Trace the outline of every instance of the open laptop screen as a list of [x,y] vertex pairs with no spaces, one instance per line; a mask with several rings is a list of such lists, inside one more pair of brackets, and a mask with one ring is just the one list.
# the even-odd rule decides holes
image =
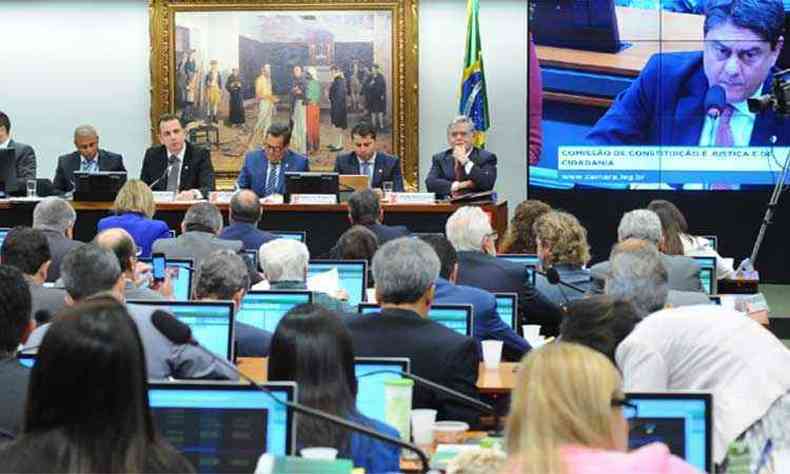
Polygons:
[[700,268],[700,279],[703,289],[707,294],[712,295],[717,293],[716,262],[716,257],[696,256],[691,258],[693,258]]
[[308,268],[308,278],[318,274],[326,272],[336,268],[339,276],[339,286],[349,294],[348,304],[352,306],[356,306],[365,300],[366,281],[367,271],[367,262],[363,260],[310,260]]
[[[429,319],[433,320],[461,334],[468,336],[473,336],[473,321],[474,313],[472,305],[456,304],[447,304],[443,305],[432,305],[428,315]],[[376,304],[370,303],[361,303],[358,307],[358,314],[368,314],[381,311],[380,307]]]
[[[166,259],[166,270],[170,276],[173,288],[173,297],[175,301],[180,301],[185,302],[191,300],[191,291],[194,267],[192,259]],[[151,264],[151,257],[142,257],[137,260]]]
[[235,320],[273,333],[283,316],[295,306],[312,302],[312,294],[308,291],[265,290],[267,291],[250,291],[244,296],[241,306]]
[[406,372],[410,372],[409,358],[391,358],[355,357],[355,372],[358,382],[357,405],[358,410],[364,415],[382,422],[386,423],[385,408],[385,381],[395,378],[401,378],[396,374],[388,373],[365,375],[372,372],[384,370],[392,370]]
[[496,300],[496,309],[499,316],[506,325],[512,329],[516,330],[518,326],[517,321],[517,293],[494,293]]

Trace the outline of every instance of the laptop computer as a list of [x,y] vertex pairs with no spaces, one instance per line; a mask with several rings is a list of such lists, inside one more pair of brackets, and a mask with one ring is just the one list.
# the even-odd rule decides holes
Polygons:
[[717,288],[716,257],[700,256],[692,257],[700,267],[700,279],[703,289],[708,295],[718,294]]
[[[194,264],[192,259],[166,259],[166,269],[171,276],[171,281],[173,288],[173,298],[177,301],[187,301],[191,300],[191,293],[194,270]],[[142,257],[137,260],[151,264],[151,257]]]
[[[252,386],[233,382],[174,382],[149,383],[149,403],[158,431],[191,462],[197,472],[254,472],[259,457],[264,453],[280,456],[293,455],[295,447],[295,418],[293,412],[267,394]],[[294,402],[298,400],[296,383],[291,382],[270,382],[262,385],[278,400]]]
[[348,293],[349,297],[347,303],[352,306],[356,306],[360,303],[366,300],[367,276],[367,262],[364,260],[310,260],[308,267],[308,278],[321,273],[329,271],[336,268],[339,275],[339,286]]
[[[428,318],[437,322],[452,330],[469,337],[474,335],[473,322],[474,312],[472,304],[435,304],[430,307]],[[379,312],[381,310],[378,304],[368,303],[360,303],[358,306],[358,314],[367,314]]]
[[235,349],[234,338],[234,303],[230,301],[195,301],[191,302],[127,300],[127,304],[159,308],[170,313],[183,323],[189,326],[192,332],[192,337],[205,348],[220,357],[232,362],[234,358]]
[[37,356],[37,353],[29,353],[17,352],[17,359],[19,363],[28,368],[32,368],[35,364]]
[[243,258],[250,268],[256,269],[256,271],[260,271],[260,268],[258,264],[258,252],[255,250],[243,249],[241,253],[242,258]]
[[2,246],[2,244],[6,236],[10,231],[12,229],[8,228],[0,228],[0,246]]
[[26,183],[20,182],[17,176],[16,169],[15,150],[12,148],[0,149],[0,198],[7,198],[14,194],[24,193],[26,187]]
[[518,325],[518,297],[516,293],[494,293],[496,300],[496,309],[499,316],[504,323],[510,328],[517,331]]
[[355,373],[358,385],[357,398],[357,408],[364,415],[382,422],[386,423],[385,388],[385,381],[395,378],[400,378],[398,374],[388,373],[365,375],[373,372],[387,370],[410,372],[410,358],[364,357],[355,357]]
[[294,307],[300,304],[312,303],[312,292],[295,290],[266,290],[262,291],[254,290],[245,294],[240,307],[236,315],[236,321],[244,323],[273,333],[283,316]]
[[74,174],[74,186],[73,201],[98,201],[109,202],[114,201],[118,192],[125,183],[127,178],[127,172],[116,172],[102,171],[91,173],[76,171]]
[[264,230],[267,232],[274,235],[276,237],[282,239],[286,239],[297,240],[303,243],[306,243],[306,231],[293,231],[271,230]]
[[626,398],[637,406],[636,414],[628,408],[624,409],[624,415],[630,420],[629,448],[634,449],[653,442],[659,441],[667,445],[672,453],[704,472],[713,472],[712,448],[713,416],[712,395],[708,393],[694,392],[628,392]]

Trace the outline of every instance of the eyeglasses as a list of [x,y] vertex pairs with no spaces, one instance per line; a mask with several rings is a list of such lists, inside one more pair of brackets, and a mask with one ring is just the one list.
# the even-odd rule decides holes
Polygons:
[[268,144],[264,144],[264,149],[268,152],[276,153],[282,151],[286,147],[282,146],[273,146]]

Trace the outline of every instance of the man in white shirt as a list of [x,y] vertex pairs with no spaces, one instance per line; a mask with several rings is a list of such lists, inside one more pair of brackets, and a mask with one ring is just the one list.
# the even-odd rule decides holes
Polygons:
[[14,165],[10,169],[16,174],[13,176],[0,176],[0,180],[7,179],[5,191],[9,193],[23,193],[26,188],[26,182],[27,180],[36,178],[36,157],[33,148],[29,145],[17,142],[10,138],[11,123],[8,115],[0,110],[0,150],[6,149],[10,149],[14,150]]

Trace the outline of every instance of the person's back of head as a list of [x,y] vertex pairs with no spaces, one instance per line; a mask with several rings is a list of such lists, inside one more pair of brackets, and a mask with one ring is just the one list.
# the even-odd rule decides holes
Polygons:
[[499,251],[503,253],[535,253],[537,248],[534,234],[533,225],[538,218],[551,210],[550,206],[544,202],[539,200],[528,199],[520,203],[516,208],[507,233],[500,245]]
[[0,262],[16,268],[28,276],[38,275],[42,281],[46,279],[48,264],[51,260],[50,248],[45,234],[39,230],[26,227],[16,227],[7,234],[0,248]]
[[218,250],[202,260],[197,270],[194,297],[199,300],[207,299],[226,300],[233,300],[238,303],[249,288],[250,280],[248,269],[242,258],[237,254],[229,250]]
[[457,268],[458,256],[455,249],[448,239],[442,235],[436,234],[431,234],[419,237],[435,251],[440,262],[440,269],[439,276],[444,279],[454,282],[457,275]]
[[286,239],[275,239],[262,245],[259,250],[259,261],[268,282],[293,281],[306,281],[307,269],[310,257],[309,251],[303,243],[294,240]]
[[[310,407],[317,408],[342,417],[347,417],[356,412],[355,403],[357,384],[354,368],[354,356],[350,333],[337,315],[318,305],[304,304],[295,307],[288,312],[279,323],[273,336],[268,361],[268,379],[294,381],[298,384],[300,402]],[[348,449],[346,430],[313,418],[305,418],[299,421],[298,443],[303,446],[328,446],[338,448],[342,453]]]
[[126,181],[123,187],[119,190],[113,205],[113,210],[116,214],[133,213],[141,214],[150,219],[156,213],[156,208],[153,193],[148,185],[141,180],[133,180]]
[[501,473],[506,463],[507,459],[504,453],[499,450],[490,448],[477,448],[464,451],[450,460],[447,466],[447,474],[482,474]]
[[193,205],[188,209],[184,216],[182,223],[182,232],[190,232],[197,231],[217,234],[222,230],[223,224],[223,219],[221,213],[217,207],[213,204],[205,202],[201,202]]
[[381,211],[379,199],[375,193],[370,188],[365,190],[355,191],[350,197],[348,201],[349,215],[352,224],[357,225],[371,225],[379,222]]
[[125,230],[121,228],[112,228],[101,232],[94,238],[94,244],[101,248],[113,252],[116,257],[122,272],[129,272],[133,271],[133,266],[137,253],[137,247],[131,235]]
[[574,301],[569,304],[560,327],[560,334],[562,342],[574,342],[594,349],[608,357],[615,364],[615,352],[618,346],[631,332],[639,322],[640,318],[636,310],[630,302],[623,300],[618,300],[606,295],[599,295]]
[[453,245],[456,251],[486,251],[491,254],[495,253],[492,237],[493,230],[491,226],[490,220],[483,210],[476,206],[466,206],[458,209],[451,215],[446,224],[446,235],[448,239]]
[[366,227],[361,225],[354,225],[343,233],[338,240],[337,247],[337,253],[335,257],[346,260],[366,260],[369,264],[378,249],[378,239],[374,233]]
[[122,301],[124,284],[118,259],[112,251],[101,248],[93,244],[86,244],[75,248],[68,252],[64,258],[61,267],[62,282],[67,293],[72,302],[77,302],[85,298],[102,293],[112,293]]
[[27,283],[21,271],[11,266],[3,264],[0,268],[0,314],[0,359],[12,357],[20,344],[32,330],[34,326],[31,317],[31,294]]
[[534,233],[540,249],[539,255],[544,267],[563,264],[584,267],[590,259],[589,245],[587,241],[587,231],[572,214],[559,211],[552,211],[542,215],[534,224]]
[[618,243],[628,239],[638,239],[647,241],[658,247],[661,245],[662,237],[661,223],[659,217],[652,211],[645,209],[636,209],[624,214],[620,221],[618,228]]
[[432,301],[434,284],[439,274],[440,266],[439,259],[431,246],[419,239],[408,237],[403,237],[385,243],[375,254],[372,265],[376,291],[376,300],[383,306],[387,304],[395,305],[424,303],[429,307]]
[[261,208],[258,195],[253,190],[244,189],[237,192],[232,196],[229,209],[230,209],[229,219],[231,223],[244,223],[257,225],[261,218]]
[[681,239],[681,234],[685,234],[689,231],[685,218],[677,207],[669,201],[663,200],[654,200],[649,203],[647,209],[655,212],[659,219],[662,227],[663,243],[662,251],[669,255],[684,255],[683,245]]
[[628,300],[634,305],[640,317],[644,317],[664,307],[668,296],[668,272],[656,247],[645,240],[629,239],[618,243],[613,249],[610,256],[610,271],[605,284],[605,293],[613,298]]
[[550,344],[529,352],[520,365],[507,422],[506,437],[507,452],[510,457],[523,457],[527,473],[564,473],[561,449],[566,446],[577,445],[598,449],[614,449],[624,451],[627,447],[627,425],[617,404],[624,400],[621,377],[614,365],[603,355],[577,344],[562,342]]
[[35,206],[33,214],[33,227],[37,229],[53,231],[64,234],[71,231],[76,220],[76,213],[68,201],[58,197],[50,196],[43,199]]

